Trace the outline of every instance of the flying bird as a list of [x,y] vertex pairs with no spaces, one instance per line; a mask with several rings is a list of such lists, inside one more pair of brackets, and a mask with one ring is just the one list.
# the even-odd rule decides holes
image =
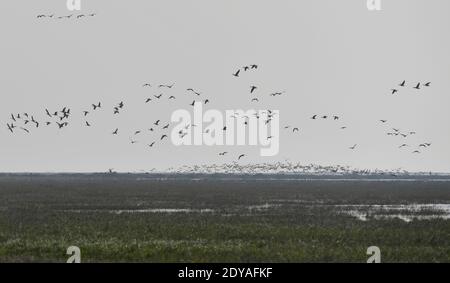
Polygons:
[[241,154],[238,158],[239,161],[240,159],[246,156],[245,154]]
[[233,76],[238,77],[239,77],[240,70],[237,71],[237,72],[233,74]]

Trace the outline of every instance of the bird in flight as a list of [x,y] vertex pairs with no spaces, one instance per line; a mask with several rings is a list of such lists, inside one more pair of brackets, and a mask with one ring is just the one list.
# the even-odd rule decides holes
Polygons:
[[27,133],[30,133],[28,129],[21,127],[19,128],[21,129]]
[[420,89],[420,85],[422,84],[419,83],[413,88],[419,90]]
[[409,145],[405,144],[401,144],[403,145],[399,146],[399,148],[407,147]]
[[314,120],[317,118],[317,115],[315,115],[310,118]]
[[239,161],[240,159],[246,156],[245,154],[241,154],[238,158]]
[[255,102],[259,102],[258,98],[254,98],[250,101]]
[[419,150],[415,150],[414,152],[413,150],[413,154],[420,154],[420,151]]
[[91,126],[89,122],[87,121],[85,122],[87,127],[90,127]]
[[168,129],[170,124],[167,124],[167,125],[162,128],[164,129]]
[[240,71],[239,69],[237,72],[233,74],[233,76],[238,77],[239,77]]
[[380,120],[380,122],[385,123],[388,121],[386,120]]
[[157,126],[158,126],[160,122],[160,120],[158,120],[153,124]]
[[251,69],[257,69],[258,67],[258,65],[254,64],[252,64],[251,67]]
[[169,99],[176,99],[175,96],[174,97],[173,95],[168,98]]
[[399,86],[404,87],[405,87],[406,83],[405,79],[403,82],[399,84]]
[[162,135],[160,140],[164,140],[162,139],[167,138],[169,137],[166,135]]
[[350,149],[352,150],[356,149],[357,145],[356,143],[355,145],[349,148]]
[[162,84],[159,85],[159,88],[167,88],[171,89],[175,84],[173,83],[172,85],[168,85]]
[[392,94],[394,94],[398,92],[398,90],[397,89],[393,89],[391,90]]
[[150,102],[152,99],[151,98],[147,98],[145,102],[146,103]]
[[153,142],[147,146],[152,147],[153,147],[155,143],[156,142]]
[[298,133],[299,129],[295,127],[294,129],[293,127],[293,132],[296,132],[297,131]]
[[252,93],[259,87],[255,86],[251,86],[250,94],[251,93]]
[[113,135],[117,135],[118,133],[118,128],[116,128],[112,133]]
[[161,98],[163,94],[162,94],[158,95],[159,96],[154,95],[155,98],[160,99]]
[[431,86],[431,82],[428,82],[424,84],[424,86],[429,87]]
[[147,83],[143,84],[143,87],[151,87],[151,84]]
[[93,109],[96,110],[97,108],[101,108],[101,104],[100,101],[97,105],[93,104],[92,105]]
[[188,88],[187,91],[189,91],[197,95],[198,96],[202,95],[200,94],[202,93],[197,92],[192,88]]
[[194,106],[195,104],[195,100],[189,105]]
[[11,125],[7,123],[8,130],[12,132],[10,133],[13,133],[13,130],[15,126],[11,123]]

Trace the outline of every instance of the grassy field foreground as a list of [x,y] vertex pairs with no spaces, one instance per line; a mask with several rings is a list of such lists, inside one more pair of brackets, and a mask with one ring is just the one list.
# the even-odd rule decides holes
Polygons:
[[[363,262],[367,261],[366,248],[376,245],[380,248],[383,262],[450,262],[450,221],[440,218],[407,222],[396,218],[360,220],[339,210],[344,205],[415,204],[450,203],[450,182],[372,182],[350,181],[331,182],[323,181],[251,180],[216,180],[139,178],[133,175],[43,175],[25,176],[5,175],[0,177],[0,262],[63,262],[67,261],[66,248],[77,245],[81,250],[81,262]],[[429,211],[411,211],[426,215]]]

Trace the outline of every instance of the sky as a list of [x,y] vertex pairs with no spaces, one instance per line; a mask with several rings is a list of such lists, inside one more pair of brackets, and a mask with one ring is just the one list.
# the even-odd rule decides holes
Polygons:
[[[411,171],[450,172],[450,113],[448,109],[450,102],[450,16],[450,2],[445,0],[381,0],[382,11],[368,11],[365,0],[277,0],[158,0],[152,1],[82,0],[81,11],[69,12],[64,0],[23,1],[2,2],[0,58],[0,172],[102,172],[112,168],[117,171],[134,172],[187,165],[235,162],[240,154],[247,154],[239,163],[246,164],[285,161],[326,165],[340,164],[358,168],[403,169]],[[280,150],[277,156],[264,157],[259,155],[260,147],[254,146],[175,146],[168,141],[159,142],[162,130],[147,131],[157,119],[167,125],[173,112],[179,109],[192,110],[189,105],[196,96],[185,91],[189,87],[202,93],[200,99],[211,100],[204,108],[222,111],[237,109],[272,109],[280,112]],[[29,125],[30,135],[18,128],[13,135],[7,129],[11,113],[29,113],[42,123],[46,121],[45,109],[56,111],[68,106],[72,110],[68,128],[59,131],[54,124],[35,129]],[[231,75],[238,69],[249,64],[258,64],[258,70],[244,72],[238,79]],[[406,138],[387,136],[392,129],[417,133]],[[57,16],[97,13],[94,17],[57,20]],[[341,117],[336,121],[329,119],[310,119],[315,114]],[[119,115],[113,115],[113,109],[122,100],[126,105]],[[422,143],[433,143],[419,154],[411,154]],[[146,97],[164,94],[163,99],[145,104]],[[416,90],[412,88],[418,82],[432,82],[431,86]],[[173,83],[173,89],[158,89],[155,85]],[[100,102],[103,109],[93,112],[90,104]],[[301,129],[297,134],[283,128],[287,125]],[[55,14],[54,18],[36,18],[41,14]],[[257,94],[250,94],[250,85],[258,86]],[[391,95],[391,88],[400,89],[397,95]],[[281,96],[271,97],[272,92],[284,92]],[[403,89],[399,85],[404,79],[408,84]],[[116,137],[111,134],[117,127],[120,133]],[[83,118],[84,109],[92,113]],[[224,151],[230,152],[223,157],[217,154]],[[134,139],[139,142],[132,145],[129,139]],[[176,96],[175,100],[167,100],[170,95]],[[144,133],[133,136],[138,129]],[[250,102],[256,96],[260,102]],[[356,143],[355,151],[348,149]],[[147,147],[155,140],[155,147]],[[153,87],[142,87],[149,82]],[[399,148],[405,142],[409,147]]]

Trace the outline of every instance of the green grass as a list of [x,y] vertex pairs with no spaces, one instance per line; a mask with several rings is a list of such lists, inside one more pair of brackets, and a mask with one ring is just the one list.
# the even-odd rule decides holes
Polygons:
[[[0,262],[65,262],[68,257],[65,253],[68,246],[79,246],[82,253],[82,262],[363,262],[367,261],[366,248],[373,245],[380,247],[383,262],[450,262],[450,222],[443,220],[415,221],[408,223],[398,220],[373,220],[362,222],[350,216],[337,213],[333,204],[369,204],[450,203],[450,189],[446,182],[405,182],[383,183],[345,182],[274,182],[264,181],[240,182],[207,180],[203,181],[168,180],[164,182],[152,180],[137,181],[135,176],[56,176],[0,176]],[[214,209],[214,213],[109,213],[110,209],[171,208]],[[282,205],[260,210],[250,210],[247,206],[274,203]],[[301,201],[307,203],[283,202],[279,200]]]

